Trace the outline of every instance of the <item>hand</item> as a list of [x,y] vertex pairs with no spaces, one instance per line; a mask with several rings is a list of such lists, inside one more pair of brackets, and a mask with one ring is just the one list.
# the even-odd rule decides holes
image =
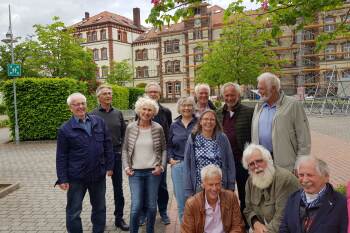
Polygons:
[[265,225],[261,223],[258,221],[257,220],[254,224],[253,228],[254,228],[253,232],[256,233],[264,233],[268,232],[268,230]]
[[169,161],[169,164],[172,166],[177,165],[175,164],[179,163],[179,160],[175,160],[171,158]]
[[152,172],[153,175],[158,176],[162,173],[162,170],[160,166],[156,166]]
[[58,185],[60,186],[59,187],[63,190],[65,191],[69,189],[69,183],[62,183]]
[[107,172],[107,176],[111,177],[113,174],[113,170],[108,170]]
[[126,168],[125,171],[127,176],[133,176],[134,174],[134,173],[133,169],[129,168]]

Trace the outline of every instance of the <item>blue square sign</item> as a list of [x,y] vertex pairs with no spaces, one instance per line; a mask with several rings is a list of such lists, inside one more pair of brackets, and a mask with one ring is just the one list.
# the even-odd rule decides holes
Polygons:
[[8,76],[11,77],[17,77],[21,76],[21,66],[18,64],[8,64],[7,66],[8,72]]

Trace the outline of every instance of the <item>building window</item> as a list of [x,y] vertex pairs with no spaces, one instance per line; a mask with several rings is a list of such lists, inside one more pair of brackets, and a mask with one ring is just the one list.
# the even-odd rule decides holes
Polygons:
[[93,32],[92,33],[92,41],[97,41],[97,32],[95,31]]
[[142,54],[143,60],[147,60],[148,58],[148,50],[146,49],[145,48],[142,52]]
[[172,95],[173,93],[173,83],[169,82],[167,84],[167,95]]
[[108,59],[107,52],[107,48],[101,48],[101,60],[107,60]]
[[347,43],[343,43],[342,46],[343,58],[346,59],[350,59],[350,42],[345,42]]
[[350,22],[350,15],[342,15],[341,17],[341,21],[344,22]]
[[201,9],[199,8],[194,8],[194,14],[196,15],[200,15],[201,13]]
[[194,61],[197,62],[202,62],[203,58],[203,48],[201,47],[198,47],[194,48]]
[[143,76],[142,67],[137,67],[136,70],[136,77],[138,78],[142,78]]
[[159,76],[161,72],[161,70],[160,65],[157,65],[157,76]]
[[103,78],[107,78],[108,74],[108,66],[103,66],[101,69],[102,73],[101,77]]
[[336,81],[337,79],[337,75],[336,75],[337,73],[332,71],[328,71],[324,73],[324,77],[325,81],[330,81],[332,78],[332,81]]
[[159,59],[159,49],[157,47],[156,52],[156,59]]
[[336,49],[336,45],[334,44],[330,44],[329,46],[328,44],[325,50],[325,59],[328,60],[335,60],[336,56],[335,55]]
[[99,67],[96,67],[96,79],[99,79],[100,77],[100,71]]
[[135,52],[136,60],[142,60],[143,57],[142,50],[136,50]]
[[179,42],[180,41],[176,39],[176,40],[169,41],[165,41],[164,44],[164,53],[176,53],[180,52]]
[[342,73],[342,78],[345,79],[346,79],[350,80],[350,70],[344,70]]
[[143,69],[143,77],[147,78],[148,76],[149,78],[149,71],[148,66],[144,66]]
[[324,21],[324,31],[327,32],[333,32],[335,29],[335,18],[330,16],[329,16],[325,18]]
[[127,43],[127,32],[123,31],[122,33],[121,31],[121,42]]
[[165,73],[173,73],[173,66],[171,61],[166,61],[165,64]]
[[193,38],[194,40],[201,39],[202,39],[202,33],[201,29],[194,29],[193,34]]
[[87,42],[91,42],[92,40],[92,33],[91,32],[87,32]]
[[177,96],[181,96],[181,83],[180,82],[176,82],[175,85],[175,95]]
[[93,57],[95,61],[99,60],[99,50],[97,49],[93,49]]
[[101,40],[106,40],[107,39],[106,30],[101,30],[100,32],[100,36]]
[[179,44],[179,40],[173,40],[173,52],[176,53],[180,52]]
[[304,32],[304,40],[313,40],[314,38],[314,33],[312,31],[306,30]]
[[175,60],[174,62],[173,60],[174,72],[175,73],[180,73],[181,72],[180,65],[180,61],[179,60]]
[[117,40],[120,41],[122,40],[122,35],[120,30],[118,31]]

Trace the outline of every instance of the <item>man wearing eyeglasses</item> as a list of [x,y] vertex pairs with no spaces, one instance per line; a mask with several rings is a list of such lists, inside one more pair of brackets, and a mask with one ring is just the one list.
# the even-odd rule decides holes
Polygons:
[[114,210],[115,220],[115,226],[123,231],[129,231],[129,225],[124,221],[123,217],[124,203],[125,203],[124,198],[122,184],[122,171],[121,150],[125,133],[126,127],[122,113],[116,108],[112,106],[113,94],[112,87],[105,84],[101,84],[96,90],[96,95],[100,106],[93,110],[92,114],[99,116],[104,119],[110,134],[112,138],[113,151],[115,158],[115,164],[113,172],[112,179],[114,198],[114,202],[115,206]]
[[286,202],[290,194],[299,189],[299,184],[297,178],[288,170],[275,165],[274,164],[270,152],[261,145],[250,144],[244,151],[242,160],[243,166],[249,171],[249,177],[246,184],[246,193],[245,202],[246,206],[244,210],[244,214],[249,225],[252,233],[276,233],[278,232]]
[[104,232],[106,221],[106,203],[105,199],[106,185],[106,172],[109,177],[113,174],[114,162],[114,158],[112,148],[112,141],[103,119],[97,116],[86,114],[86,97],[80,93],[73,93],[67,99],[67,103],[73,116],[59,128],[57,141],[56,164],[57,175],[58,179],[56,183],[63,190],[67,191],[66,222],[67,232],[82,233],[83,229],[80,216],[82,209],[82,203],[87,190],[88,190],[92,207],[91,221],[93,233],[100,233]]
[[345,196],[335,191],[331,184],[329,182],[329,169],[327,164],[323,161],[312,156],[302,156],[296,162],[296,169],[299,181],[302,187],[302,188],[291,195],[288,200],[285,210],[283,220],[280,227],[280,233],[347,233],[348,229],[347,202]]

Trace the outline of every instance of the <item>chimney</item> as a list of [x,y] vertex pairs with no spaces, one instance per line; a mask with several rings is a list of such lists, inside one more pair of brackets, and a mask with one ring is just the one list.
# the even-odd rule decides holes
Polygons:
[[89,19],[89,12],[85,12],[85,18],[83,19]]
[[133,8],[133,22],[136,27],[140,27],[140,8]]

